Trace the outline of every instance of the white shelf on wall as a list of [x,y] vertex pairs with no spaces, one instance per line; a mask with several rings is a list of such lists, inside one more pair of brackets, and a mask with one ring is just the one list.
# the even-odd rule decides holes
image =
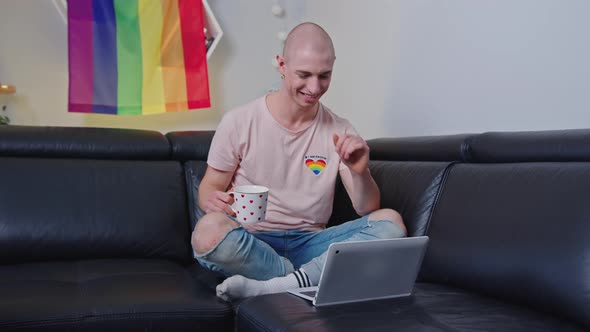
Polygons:
[[[209,5],[207,0],[202,0],[205,19],[204,25],[207,30],[207,34],[206,37],[212,39],[209,44],[207,50],[207,59],[208,61],[217,46],[223,35],[223,31],[220,26],[214,14]],[[53,0],[54,4],[63,20],[67,25],[67,0]]]
[[207,49],[207,59],[209,59],[211,55],[217,46],[219,42],[223,36],[223,31],[220,26],[214,14],[209,5],[207,0],[203,0],[203,7],[205,14],[205,27],[207,30],[207,36],[209,36],[213,39],[211,43]]

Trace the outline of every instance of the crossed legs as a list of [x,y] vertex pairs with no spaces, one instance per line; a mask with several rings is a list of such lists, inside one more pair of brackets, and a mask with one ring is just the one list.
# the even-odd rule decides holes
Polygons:
[[[247,232],[237,223],[221,213],[213,213],[207,215],[200,220],[192,236],[192,242],[197,258],[201,264],[213,271],[218,271],[230,277],[217,287],[218,295],[227,300],[269,293],[280,292],[290,288],[296,288],[301,286],[301,279],[306,280],[303,285],[317,285],[326,256],[324,252],[303,265],[296,271],[290,261],[276,253],[270,246]],[[333,242],[396,238],[406,236],[407,232],[401,217],[396,211],[389,209],[380,209],[362,218],[329,228],[319,233],[324,245],[322,252]]]

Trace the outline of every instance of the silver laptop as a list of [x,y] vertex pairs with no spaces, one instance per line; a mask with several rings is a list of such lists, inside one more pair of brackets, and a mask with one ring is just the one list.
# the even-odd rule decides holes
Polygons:
[[409,296],[412,292],[417,275],[421,266],[429,238],[425,236],[393,239],[334,243],[329,246],[327,256],[318,286],[293,289],[288,292],[313,302],[313,306],[320,306]]

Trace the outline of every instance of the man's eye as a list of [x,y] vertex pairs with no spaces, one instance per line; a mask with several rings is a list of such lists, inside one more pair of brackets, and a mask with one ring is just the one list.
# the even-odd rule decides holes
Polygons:
[[305,74],[301,74],[297,75],[300,76],[298,77],[304,79],[309,77],[309,75]]

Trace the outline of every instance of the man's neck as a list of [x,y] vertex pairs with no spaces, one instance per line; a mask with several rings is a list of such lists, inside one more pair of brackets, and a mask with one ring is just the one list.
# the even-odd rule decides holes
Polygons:
[[279,90],[278,92],[272,93],[267,96],[266,103],[271,114],[275,119],[280,124],[288,130],[297,131],[308,127],[315,118],[319,109],[319,102],[306,108],[301,107],[292,101],[290,97]]

